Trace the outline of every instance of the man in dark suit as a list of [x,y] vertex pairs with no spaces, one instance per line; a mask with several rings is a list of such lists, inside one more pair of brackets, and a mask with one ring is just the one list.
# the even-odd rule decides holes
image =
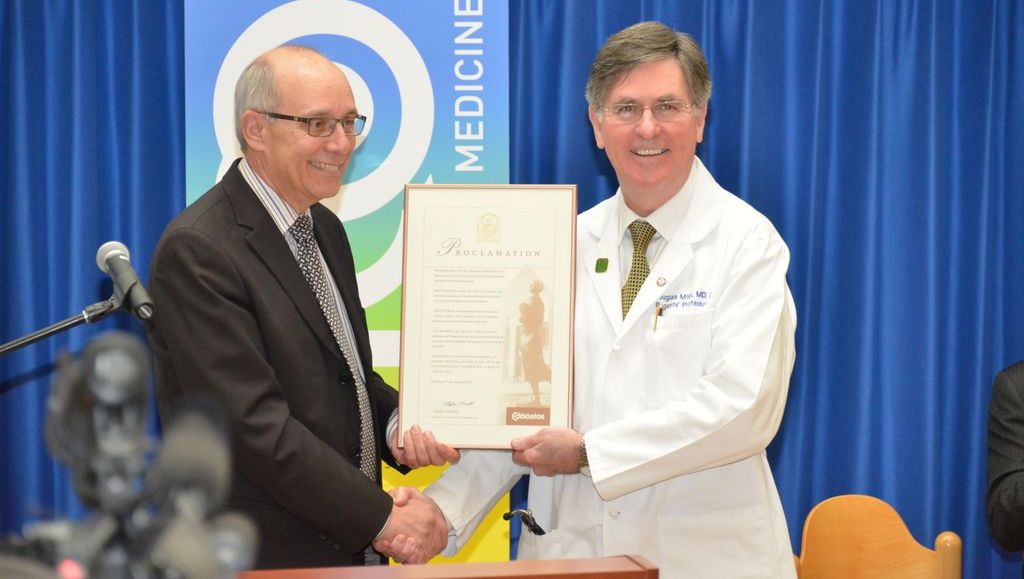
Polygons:
[[[373,371],[368,329],[359,296],[350,245],[340,220],[318,201],[337,194],[357,136],[366,120],[358,112],[349,83],[338,67],[313,49],[284,45],[260,56],[242,73],[235,90],[236,129],[244,154],[214,187],[181,214],[167,228],[152,259],[150,290],[161,311],[147,329],[154,352],[159,410],[164,419],[177,398],[212,394],[222,404],[230,427],[235,458],[233,487],[227,507],[251,515],[260,530],[259,569],[374,564],[381,560],[368,546],[377,538],[408,532],[425,547],[447,539],[447,526],[435,504],[422,497],[398,508],[380,486],[380,459],[400,469],[457,460],[459,453],[416,428],[405,434],[406,448],[399,449],[393,426],[398,394]],[[419,553],[414,542],[405,552],[410,561]]]
[[987,513],[991,532],[996,541],[1007,550],[1016,551],[1024,549],[1024,362],[1018,362],[999,373],[995,379],[989,408]]

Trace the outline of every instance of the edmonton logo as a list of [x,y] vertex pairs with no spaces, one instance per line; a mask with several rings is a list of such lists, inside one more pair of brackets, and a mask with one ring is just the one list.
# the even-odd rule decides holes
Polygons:
[[550,425],[550,409],[546,407],[510,407],[506,409],[506,425]]

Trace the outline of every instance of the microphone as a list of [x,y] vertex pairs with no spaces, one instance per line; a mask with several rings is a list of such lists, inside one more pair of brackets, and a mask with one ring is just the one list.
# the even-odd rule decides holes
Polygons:
[[130,255],[126,245],[116,241],[109,241],[101,245],[97,253],[96,262],[100,270],[108,274],[113,281],[116,295],[125,301],[135,316],[143,321],[150,319],[154,311],[153,303],[138,277],[130,262]]
[[165,432],[163,444],[154,467],[148,475],[146,486],[151,495],[177,512],[189,512],[193,517],[200,519],[217,510],[223,503],[230,489],[231,471],[231,451],[215,408],[210,404],[203,405],[191,400],[189,405],[178,409],[169,429]]
[[235,579],[241,572],[250,570],[256,562],[256,552],[259,541],[257,529],[246,515],[235,512],[226,512],[219,515],[208,525],[186,513],[178,513],[160,533],[144,557],[159,577],[177,577],[181,579]]
[[173,577],[183,579],[217,579],[219,573],[217,557],[209,545],[210,537],[202,522],[186,514],[177,514],[155,539],[147,558],[149,563],[159,577]]
[[206,523],[206,518],[219,509],[230,489],[231,467],[230,452],[223,417],[212,399],[198,398],[180,400],[164,436],[163,444],[154,467],[150,472],[146,484],[147,492],[157,504],[162,504],[161,531],[147,553],[150,564],[164,576],[186,579],[233,579],[237,573],[249,569],[255,561],[258,544],[258,533],[254,524],[246,516],[235,513],[223,513]]
[[251,568],[255,562],[258,542],[258,533],[256,527],[246,516],[235,513],[224,513],[215,518],[208,524],[185,513],[178,513],[163,528],[143,557],[158,577],[176,577],[182,579],[234,579],[238,574]]
[[239,513],[230,512],[219,515],[210,522],[210,545],[216,557],[223,579],[234,579],[238,573],[251,569],[255,563],[258,549],[258,532],[254,523],[246,516]]

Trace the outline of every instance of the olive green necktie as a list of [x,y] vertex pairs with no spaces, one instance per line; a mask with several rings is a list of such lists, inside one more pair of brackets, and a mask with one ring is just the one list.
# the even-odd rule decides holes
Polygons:
[[649,267],[646,254],[649,243],[657,231],[650,223],[640,220],[635,220],[628,227],[633,241],[633,253],[631,266],[626,281],[621,290],[623,320],[625,318],[639,290],[649,273]]

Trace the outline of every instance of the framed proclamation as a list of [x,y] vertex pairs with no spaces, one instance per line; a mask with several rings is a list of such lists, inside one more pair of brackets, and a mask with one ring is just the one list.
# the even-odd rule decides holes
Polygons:
[[570,426],[572,414],[572,335],[574,292],[576,193],[575,185],[457,185],[409,184],[405,190],[404,239],[399,423],[400,433],[416,424],[434,433],[439,440],[454,447],[509,449],[511,439],[551,426]]

